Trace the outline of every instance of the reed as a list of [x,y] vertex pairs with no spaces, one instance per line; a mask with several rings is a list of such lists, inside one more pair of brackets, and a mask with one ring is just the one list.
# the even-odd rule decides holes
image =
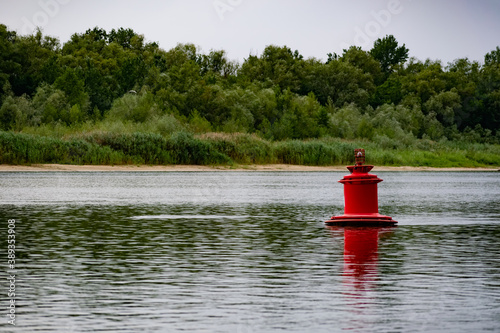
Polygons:
[[208,142],[196,138],[190,133],[180,131],[166,137],[159,134],[151,133],[142,133],[138,132],[129,134],[120,134],[104,132],[97,132],[84,135],[82,139],[89,142],[103,146],[122,153],[137,164],[163,165],[170,164],[218,165],[219,164],[231,164],[232,160],[226,155],[220,152],[216,149]]
[[271,143],[255,135],[243,133],[206,133],[199,136],[199,139],[211,144],[213,148],[232,159],[235,162],[239,164],[267,164],[276,162],[273,147]]
[[122,164],[127,162],[126,156],[119,152],[113,150],[108,147],[103,147],[80,139],[64,140],[54,138],[18,133],[6,132],[0,131],[0,163],[9,164],[25,164],[48,163],[73,164]]
[[180,164],[206,165],[259,164],[279,163],[303,165],[348,165],[353,163],[353,149],[358,148],[365,148],[367,153],[367,163],[383,166],[474,167],[500,167],[500,145],[480,143],[419,141],[411,147],[397,149],[382,147],[376,143],[364,140],[350,141],[327,137],[313,140],[287,140],[275,142],[265,140],[253,134],[235,133],[208,133],[195,136],[188,132],[180,131],[167,135],[144,132],[111,132],[99,130],[90,132],[71,133],[66,130],[59,132],[59,137],[0,131],[0,163],[9,164],[56,163],[67,164],[140,164],[157,165]]

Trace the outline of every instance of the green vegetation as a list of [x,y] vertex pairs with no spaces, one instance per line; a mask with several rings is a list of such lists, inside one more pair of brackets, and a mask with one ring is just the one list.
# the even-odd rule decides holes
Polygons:
[[286,47],[268,46],[260,56],[251,55],[241,64],[228,60],[224,50],[213,50],[204,55],[192,44],[180,44],[167,52],[130,29],[106,31],[97,27],[72,36],[62,47],[56,38],[45,36],[39,31],[32,35],[20,36],[0,23],[0,163],[17,164],[42,163],[99,164],[248,164],[285,163],[311,165],[351,164],[353,148],[366,147],[369,163],[384,165],[436,166],[500,166],[500,47],[485,55],[484,64],[458,59],[444,67],[439,61],[409,59],[409,50],[392,36],[378,39],[369,52],[353,46],[339,54],[329,54],[326,62],[315,59],[304,59],[301,54]]
[[478,143],[474,144],[444,141],[439,143],[429,140],[418,140],[418,145],[398,148],[382,148],[380,144],[364,140],[348,141],[337,138],[326,138],[301,140],[267,141],[253,134],[233,133],[208,133],[196,136],[187,132],[176,132],[166,137],[159,134],[138,132],[117,134],[109,132],[97,132],[58,137],[0,131],[0,163],[13,164],[25,164],[48,163],[109,165],[132,164],[186,164],[209,165],[258,164],[280,163],[306,165],[346,165],[352,163],[353,150],[358,147],[367,148],[367,160],[375,165],[451,167],[476,167],[500,165],[500,145]]

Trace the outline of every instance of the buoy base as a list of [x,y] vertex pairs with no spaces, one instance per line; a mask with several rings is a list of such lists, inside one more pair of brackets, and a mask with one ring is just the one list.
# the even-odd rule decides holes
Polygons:
[[329,220],[324,222],[326,225],[347,226],[393,226],[399,223],[391,218],[391,217],[378,214],[372,214],[370,215],[352,215],[334,216]]

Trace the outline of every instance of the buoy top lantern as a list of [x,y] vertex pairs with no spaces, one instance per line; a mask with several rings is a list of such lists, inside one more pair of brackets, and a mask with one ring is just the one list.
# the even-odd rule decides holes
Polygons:
[[365,165],[365,149],[355,149],[354,153],[355,157],[355,165],[346,167],[351,173],[338,181],[344,185],[344,198],[345,202],[344,209],[344,215],[333,217],[324,223],[329,225],[352,226],[391,226],[397,224],[391,217],[379,214],[378,209],[378,199],[377,184],[383,180],[374,175],[369,173],[373,168],[373,165]]

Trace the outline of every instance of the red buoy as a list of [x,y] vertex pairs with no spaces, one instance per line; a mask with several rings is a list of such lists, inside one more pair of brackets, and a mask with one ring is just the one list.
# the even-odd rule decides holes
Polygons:
[[325,222],[328,225],[352,226],[350,225],[370,226],[374,225],[381,226],[388,226],[395,225],[398,221],[394,221],[391,217],[379,214],[378,209],[378,201],[377,184],[383,180],[374,175],[369,173],[374,165],[364,165],[365,161],[365,153],[364,149],[355,149],[355,157],[356,161],[355,166],[349,166],[347,167],[351,174],[338,181],[344,185],[344,198],[345,202],[344,215],[340,216],[334,216],[329,220]]

